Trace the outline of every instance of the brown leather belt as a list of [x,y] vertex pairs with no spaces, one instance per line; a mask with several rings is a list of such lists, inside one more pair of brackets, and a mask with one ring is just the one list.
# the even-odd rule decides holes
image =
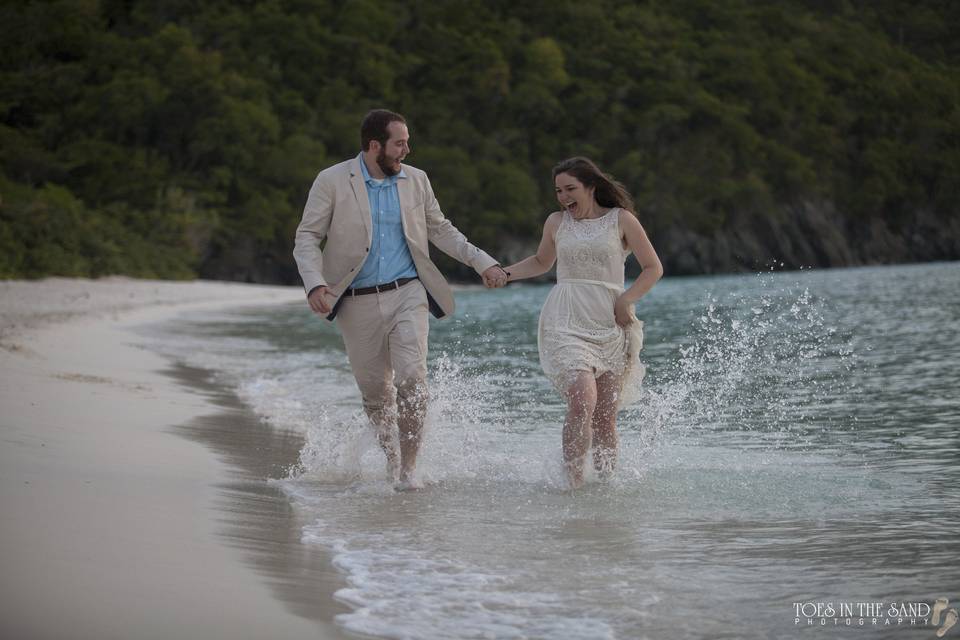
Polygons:
[[346,295],[354,296],[371,294],[375,293],[379,293],[396,289],[408,283],[418,279],[417,277],[410,277],[408,278],[401,278],[395,281],[388,283],[369,287],[354,289],[349,289],[346,291]]

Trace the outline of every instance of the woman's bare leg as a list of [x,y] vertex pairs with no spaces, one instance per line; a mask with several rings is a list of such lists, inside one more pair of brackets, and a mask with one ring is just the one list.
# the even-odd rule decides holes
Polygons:
[[610,476],[616,468],[618,444],[618,436],[616,428],[616,420],[618,400],[622,382],[620,377],[608,371],[596,379],[597,397],[596,407],[592,419],[593,464],[595,469],[601,477],[605,478]]
[[591,444],[591,424],[597,400],[597,384],[590,372],[579,372],[567,391],[566,395],[568,406],[563,432],[563,450],[564,462],[571,488],[579,488],[583,483],[583,465]]

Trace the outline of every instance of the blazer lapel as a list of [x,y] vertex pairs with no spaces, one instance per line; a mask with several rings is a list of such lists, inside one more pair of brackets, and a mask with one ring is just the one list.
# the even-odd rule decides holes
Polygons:
[[410,229],[416,222],[410,217],[414,210],[414,191],[412,181],[409,177],[398,178],[396,183],[401,211],[401,219],[405,237],[407,239],[408,245],[412,245],[410,233]]
[[356,157],[350,166],[351,177],[350,182],[359,208],[361,220],[367,232],[368,243],[372,237],[372,218],[367,190],[361,169],[359,164],[362,160]]

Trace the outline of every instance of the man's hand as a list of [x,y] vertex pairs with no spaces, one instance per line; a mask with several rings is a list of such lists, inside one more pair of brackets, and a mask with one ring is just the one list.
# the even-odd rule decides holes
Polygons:
[[331,310],[331,304],[326,300],[326,296],[329,295],[328,287],[324,286],[319,286],[312,289],[307,298],[310,308],[314,313],[323,314],[329,314]]
[[482,273],[482,276],[484,284],[487,288],[499,288],[506,285],[508,277],[505,271],[500,266],[496,265],[489,268]]

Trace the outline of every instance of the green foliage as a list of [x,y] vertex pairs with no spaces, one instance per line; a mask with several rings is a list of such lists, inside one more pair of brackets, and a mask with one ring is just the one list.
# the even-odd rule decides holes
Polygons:
[[0,206],[0,278],[39,277],[50,275],[90,277],[121,273],[139,277],[180,279],[192,277],[195,267],[185,246],[175,241],[170,227],[176,227],[175,215],[166,211],[159,211],[147,217],[116,204],[95,212],[90,210],[64,187],[48,184],[38,188],[25,187],[0,177],[0,190],[4,194]]
[[804,0],[770,4],[744,0],[659,2],[548,0],[474,2],[418,0],[392,5],[367,0],[133,1],[56,0],[0,4],[0,277],[125,273],[179,278],[199,274],[254,280],[295,281],[290,248],[305,196],[316,171],[357,153],[359,120],[367,109],[382,105],[406,114],[413,133],[411,163],[428,171],[445,212],[472,240],[495,253],[502,235],[534,239],[555,204],[549,169],[570,155],[589,155],[631,189],[641,218],[652,232],[678,226],[707,234],[753,216],[775,220],[786,205],[809,199],[830,201],[859,223],[879,219],[895,228],[919,210],[955,217],[960,196],[960,49],[956,42],[960,5],[935,1],[858,3]]

